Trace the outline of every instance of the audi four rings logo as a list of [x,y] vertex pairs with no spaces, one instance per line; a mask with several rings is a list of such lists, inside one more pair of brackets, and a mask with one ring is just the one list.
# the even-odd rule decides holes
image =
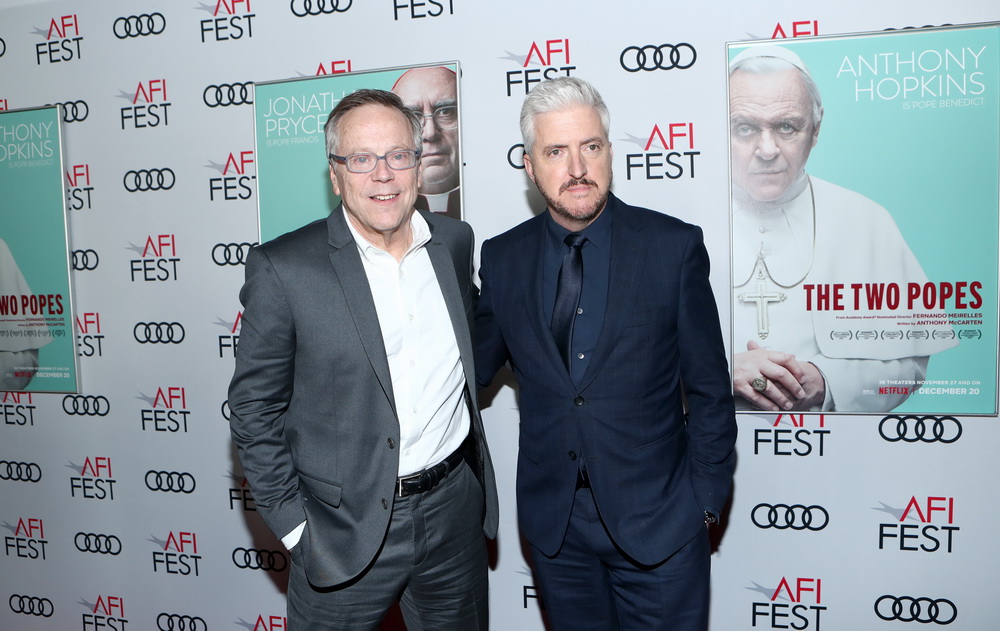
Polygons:
[[290,7],[292,14],[298,17],[314,16],[322,14],[330,14],[338,12],[346,12],[353,5],[353,0],[291,0]]
[[232,559],[237,568],[244,569],[261,570],[277,572],[284,571],[287,567],[287,559],[283,553],[279,551],[249,549],[238,547],[233,550]]
[[212,258],[215,264],[219,266],[236,265],[241,265],[245,264],[246,257],[250,249],[258,243],[244,243],[229,243],[227,244],[219,243],[214,246],[212,252]]
[[168,343],[173,344],[179,344],[185,339],[185,329],[179,322],[162,322],[156,323],[140,322],[135,325],[133,332],[135,340],[142,344],[164,344]]
[[98,416],[106,416],[110,410],[110,404],[107,398],[103,396],[81,395],[68,395],[64,397],[62,405],[64,412],[69,415]]
[[77,549],[82,552],[88,552],[98,554],[109,554],[114,556],[120,554],[122,550],[122,544],[118,536],[94,533],[77,532],[74,538],[74,543]]
[[936,417],[932,416],[907,416],[891,415],[883,418],[879,425],[879,432],[883,439],[889,442],[901,442],[914,443],[918,442],[931,443],[937,442],[949,444],[955,442],[961,437],[963,430],[961,423],[953,417],[949,416]]
[[678,69],[683,70],[691,68],[697,60],[697,50],[689,43],[675,44],[671,44],[635,46],[630,46],[624,49],[620,56],[620,63],[622,68],[629,72],[664,70]]
[[184,472],[173,472],[149,470],[145,476],[145,485],[152,491],[158,491],[190,494],[195,490],[196,486],[195,478],[190,473]]
[[789,529],[796,530],[809,530],[816,531],[821,530],[829,524],[829,514],[823,507],[816,505],[807,506],[799,504],[788,505],[760,503],[751,511],[751,518],[754,525],[762,529],[773,528],[779,530]]
[[203,100],[206,105],[211,108],[253,104],[253,82],[242,82],[244,83],[221,84],[217,85],[213,84],[207,86],[203,92]]
[[73,271],[79,271],[92,270],[96,269],[99,263],[99,257],[96,251],[91,249],[84,250],[73,250],[71,254],[72,259],[71,263]]
[[53,604],[50,599],[16,594],[12,594],[9,599],[9,606],[12,612],[22,614],[46,617],[51,617],[54,612]]
[[160,12],[149,14],[136,15],[125,17],[120,17],[116,19],[113,25],[113,31],[115,36],[119,39],[123,39],[144,36],[163,34],[166,23],[165,18]]
[[157,617],[157,629],[160,631],[207,631],[207,624],[201,617],[166,613],[160,613]]
[[125,173],[123,180],[124,188],[129,192],[139,192],[163,190],[169,190],[175,185],[175,175],[171,168],[156,168],[154,169],[131,170]]
[[89,114],[89,106],[85,101],[80,100],[49,104],[50,105],[62,105],[63,122],[68,123],[79,122],[85,120]]
[[32,463],[15,462],[2,460],[0,463],[0,480],[32,482],[39,482],[42,476],[42,472],[38,464]]
[[876,615],[881,619],[887,621],[934,623],[941,625],[948,625],[957,618],[957,608],[953,602],[947,599],[933,599],[925,597],[915,598],[906,596],[900,597],[889,595],[884,595],[875,602],[874,608]]

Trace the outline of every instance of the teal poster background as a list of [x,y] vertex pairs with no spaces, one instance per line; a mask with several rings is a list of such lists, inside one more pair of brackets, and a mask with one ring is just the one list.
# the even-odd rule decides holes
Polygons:
[[331,189],[323,128],[329,114],[343,96],[362,88],[390,90],[398,78],[407,70],[424,66],[443,66],[459,74],[458,62],[445,62],[262,83],[256,84],[254,92],[255,144],[257,171],[259,234],[262,243],[328,215],[340,202]]
[[[6,336],[9,341],[29,335],[38,343],[38,371],[24,390],[28,392],[78,392],[78,381],[70,277],[70,266],[64,198],[60,118],[58,107],[52,107],[0,112],[0,219],[0,235],[31,290],[32,297],[6,295],[8,300],[18,299],[17,314],[9,301],[0,318],[0,336]],[[9,276],[12,269],[0,271]]]
[[[824,113],[817,143],[808,160],[807,173],[865,195],[889,211],[931,283],[982,282],[983,308],[968,311],[968,318],[951,318],[956,309],[946,309],[960,344],[930,357],[925,383],[940,393],[918,388],[895,412],[970,414],[995,414],[997,409],[998,195],[1000,188],[1000,29],[995,23],[971,27],[893,31],[871,34],[781,40],[780,46],[795,52],[809,69],[822,97]],[[728,44],[729,60],[747,48],[777,43]]]

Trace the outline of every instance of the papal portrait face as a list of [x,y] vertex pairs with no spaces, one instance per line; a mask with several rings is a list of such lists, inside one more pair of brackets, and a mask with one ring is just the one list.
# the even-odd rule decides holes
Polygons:
[[459,185],[459,152],[457,98],[457,78],[455,73],[446,67],[428,67],[409,70],[398,79],[392,91],[400,97],[405,107],[423,115],[422,153],[421,157],[422,183],[420,194],[438,194],[450,191]]
[[734,195],[745,197],[757,202],[772,202],[780,199],[804,169],[810,153],[818,138],[819,126],[813,122],[813,104],[799,70],[791,68],[784,71],[760,74],[737,70],[730,77],[730,131]]

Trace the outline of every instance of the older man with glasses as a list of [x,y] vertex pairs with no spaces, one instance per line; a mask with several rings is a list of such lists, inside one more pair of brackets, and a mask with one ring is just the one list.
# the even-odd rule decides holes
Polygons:
[[342,204],[329,216],[253,249],[247,260],[242,334],[229,396],[233,438],[260,515],[291,552],[288,598],[289,629],[375,629],[397,598],[409,630],[486,629],[488,624],[487,559],[484,535],[495,536],[498,521],[495,483],[476,399],[468,384],[474,383],[471,323],[475,287],[472,280],[473,233],[467,224],[413,208],[421,176],[421,119],[390,92],[361,89],[338,102],[325,127],[332,185]]

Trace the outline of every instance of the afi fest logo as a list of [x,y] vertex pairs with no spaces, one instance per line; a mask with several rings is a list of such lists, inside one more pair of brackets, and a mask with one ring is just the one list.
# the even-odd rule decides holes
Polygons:
[[212,17],[200,20],[201,43],[239,40],[245,37],[249,39],[253,37],[253,18],[257,16],[251,12],[250,0],[217,0],[213,7],[211,3],[200,2],[196,9],[211,13]]
[[238,311],[234,321],[230,322],[218,317],[214,324],[222,326],[227,329],[228,333],[219,335],[219,357],[221,358],[230,352],[234,358],[235,356],[240,335],[242,315],[242,311]]
[[131,101],[131,105],[122,107],[120,111],[121,130],[128,128],[137,129],[162,126],[169,126],[168,117],[169,109],[172,103],[168,101],[166,79],[161,78],[144,81],[139,81],[134,92],[120,91],[118,97]]
[[638,169],[638,176],[648,180],[675,180],[685,177],[693,179],[695,175],[695,159],[702,154],[695,149],[695,127],[693,122],[677,122],[661,125],[655,123],[649,133],[641,137],[629,135],[622,141],[642,146],[642,153],[626,153],[626,168],[628,181],[633,178],[633,171]]
[[81,58],[81,46],[83,38],[80,34],[79,22],[76,14],[55,17],[51,18],[47,29],[35,28],[34,33],[45,38],[45,41],[35,45],[36,66],[43,62],[51,64],[71,61]]
[[500,58],[516,62],[521,69],[506,72],[506,89],[508,98],[513,96],[514,92],[528,94],[535,83],[540,83],[544,80],[556,78],[560,76],[571,76],[572,71],[577,70],[576,66],[571,65],[570,40],[566,39],[544,40],[540,42],[532,42],[525,56],[519,55],[505,51],[507,56]]
[[112,631],[124,631],[128,622],[125,618],[123,597],[99,595],[96,602],[91,603],[82,598],[78,603],[88,611],[82,615],[83,631],[89,630],[108,629]]
[[221,176],[209,178],[209,201],[232,201],[247,200],[252,197],[255,187],[256,175],[249,174],[249,167],[254,164],[254,153],[251,149],[237,152],[230,152],[224,163],[217,163],[210,159],[205,167],[218,172]]
[[879,550],[898,547],[899,551],[926,552],[944,552],[948,554],[953,553],[954,535],[960,528],[954,525],[955,513],[955,497],[935,496],[920,497],[913,495],[901,510],[880,502],[881,508],[873,509],[890,514],[896,521],[879,524]]
[[[316,76],[322,76],[340,74],[352,72],[352,59],[345,59],[343,60],[336,60],[330,61],[328,65],[325,65],[324,62],[320,62],[314,74]],[[297,73],[301,76],[307,76],[302,73]]]
[[255,621],[251,622],[240,617],[234,624],[245,628],[250,631],[288,631],[287,618],[283,616],[258,614]]
[[114,486],[118,480],[113,479],[111,457],[98,457],[86,457],[82,466],[71,463],[66,466],[78,474],[70,477],[71,497],[81,497],[86,499],[105,500],[114,501]]
[[439,17],[443,15],[454,15],[454,0],[393,0],[394,16],[394,22],[403,19],[418,19],[432,17]]
[[33,403],[32,393],[14,392],[3,392],[0,396],[0,416],[3,420],[3,424],[9,426],[34,426],[34,414],[36,407]]
[[69,167],[65,172],[67,185],[66,192],[66,205],[69,210],[88,210],[92,208],[92,195],[94,188],[91,183],[90,164],[77,164]]
[[174,234],[159,234],[157,235],[148,235],[142,247],[136,246],[130,243],[128,248],[139,254],[140,258],[130,260],[131,281],[147,282],[178,281],[178,264],[181,260],[177,255],[177,246]]
[[44,534],[44,525],[42,519],[21,517],[14,526],[5,521],[2,526],[13,533],[9,536],[5,536],[4,544],[6,556],[34,560],[45,560],[47,541]]
[[103,357],[103,343],[105,336],[101,331],[100,312],[83,312],[78,314],[75,322],[77,333],[76,340],[78,357]]
[[801,20],[797,21],[793,21],[786,26],[780,22],[776,24],[769,39],[779,39],[805,37],[820,35],[819,31],[818,20]]
[[232,473],[227,476],[238,484],[229,488],[229,500],[230,510],[235,510],[238,504],[244,512],[253,511],[257,510],[247,478],[243,475],[239,475]]
[[787,414],[777,414],[771,422],[767,416],[761,417],[771,423],[771,428],[754,430],[754,456],[766,453],[776,456],[810,456],[823,457],[825,453],[825,439],[832,431],[825,428],[825,415]]
[[776,629],[794,629],[798,631],[810,630],[821,631],[821,614],[828,609],[822,603],[822,579],[798,577],[794,578],[782,577],[776,588],[772,589],[754,583],[754,587],[746,588],[760,593],[767,597],[766,601],[753,602],[751,616],[753,627]]
[[140,423],[142,431],[148,431],[172,433],[188,433],[188,418],[191,412],[187,408],[185,387],[158,387],[153,398],[141,393],[137,398],[148,403],[149,407],[140,410]]
[[159,539],[152,535],[148,540],[158,548],[152,553],[153,567],[154,573],[163,573],[181,576],[199,576],[199,562],[203,556],[198,554],[197,536],[195,532],[179,531],[170,531],[165,539]]

